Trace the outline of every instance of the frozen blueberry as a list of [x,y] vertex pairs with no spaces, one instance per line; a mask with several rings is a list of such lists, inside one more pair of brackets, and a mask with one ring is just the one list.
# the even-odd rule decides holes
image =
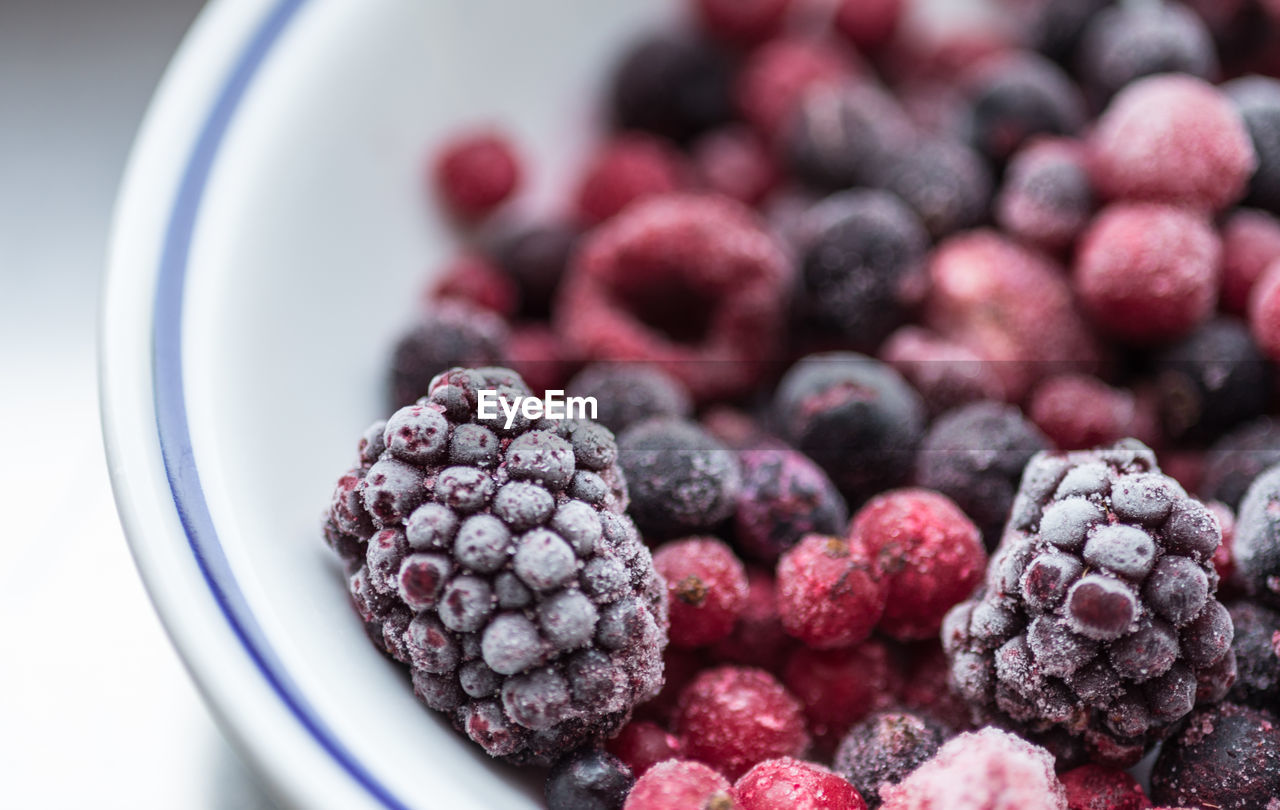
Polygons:
[[1003,162],[1032,137],[1038,135],[1072,135],[1080,129],[1085,119],[1084,99],[1067,74],[1049,60],[1030,52],[1016,53],[995,56],[979,65],[972,77],[972,142],[977,149],[993,161]]
[[1262,603],[1274,608],[1280,607],[1280,465],[1261,473],[1251,484],[1240,505],[1233,540],[1233,554],[1236,566],[1237,577],[1252,597]]
[[1275,371],[1253,342],[1245,325],[1235,319],[1219,318],[1205,324],[1181,342],[1161,353],[1156,360],[1157,381],[1163,425],[1169,437],[1194,441],[1214,440],[1239,424],[1263,415],[1268,405]]
[[458,302],[446,302],[435,306],[408,332],[401,339],[393,352],[391,382],[393,404],[397,406],[410,405],[427,394],[430,383],[436,375],[455,365],[484,366],[498,362],[507,336],[507,328],[499,317],[483,309]]
[[645,535],[661,538],[673,537],[715,527],[732,513],[741,481],[737,459],[726,447],[693,423],[673,418],[655,418],[632,426],[619,438],[619,464],[625,473],[631,497],[630,515]]
[[1270,713],[1227,703],[1197,711],[1178,734],[1165,743],[1151,771],[1151,799],[1164,805],[1211,807],[1226,810],[1265,810],[1267,801],[1280,795],[1280,720]]
[[1280,212],[1280,82],[1272,78],[1251,76],[1226,83],[1222,88],[1235,105],[1243,119],[1258,157],[1258,168],[1250,180],[1246,201],[1250,204],[1275,212]]
[[613,94],[614,117],[619,127],[649,131],[683,143],[727,121],[732,117],[731,76],[727,59],[711,45],[691,38],[660,35],[641,40],[627,52],[614,75]]
[[1240,426],[1214,443],[1207,452],[1205,469],[1200,488],[1202,494],[1208,499],[1220,501],[1233,509],[1237,509],[1251,482],[1267,468],[1280,462],[1280,425],[1270,418],[1261,418]]
[[548,810],[620,810],[635,780],[630,769],[618,758],[604,751],[593,749],[585,749],[569,755],[556,764],[548,775],[545,787],[545,794]]
[[597,404],[596,422],[619,434],[634,423],[656,416],[690,417],[693,409],[691,398],[685,386],[678,380],[655,366],[635,363],[596,363],[588,366],[571,379],[567,387],[568,396],[594,397]]
[[978,224],[983,218],[993,190],[993,182],[990,171],[980,155],[966,145],[935,137],[923,137],[893,152],[875,165],[870,184],[895,193],[916,211],[928,230],[935,238]]
[[1135,79],[1160,73],[1185,73],[1204,79],[1213,79],[1219,69],[1212,35],[1197,15],[1180,3],[1158,0],[1150,3],[1118,4],[1097,14],[1084,33],[1079,55],[1079,72],[1091,92],[1100,100],[1105,100]]

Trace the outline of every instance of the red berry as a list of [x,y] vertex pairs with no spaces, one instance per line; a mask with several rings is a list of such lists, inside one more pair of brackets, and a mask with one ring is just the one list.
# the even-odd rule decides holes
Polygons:
[[837,9],[834,23],[837,30],[859,49],[869,51],[881,48],[891,40],[903,16],[904,0],[842,0]]
[[768,673],[754,668],[722,667],[702,672],[681,694],[674,726],[686,756],[708,764],[735,780],[757,762],[783,756],[802,756],[809,743],[800,703]]
[[1120,92],[1097,122],[1090,145],[1093,180],[1104,198],[1177,203],[1214,212],[1241,198],[1258,161],[1245,124],[1229,100],[1218,90],[1202,80],[1186,75],[1168,74],[1137,80]]
[[611,218],[632,203],[645,198],[675,191],[688,186],[688,169],[681,154],[666,142],[655,136],[637,133],[627,133],[616,137],[602,145],[587,166],[578,190],[577,211],[584,221],[594,224]]
[[1153,805],[1138,783],[1126,772],[1117,768],[1093,764],[1088,764],[1063,773],[1060,778],[1067,792],[1067,810],[1146,810]]
[[540,395],[548,389],[563,390],[575,367],[569,348],[557,333],[544,323],[525,323],[511,330],[504,352],[505,365],[520,374],[535,394]]
[[1222,287],[1222,309],[1242,315],[1247,309],[1249,293],[1268,266],[1280,259],[1280,221],[1267,212],[1249,209],[1239,209],[1229,216],[1222,228],[1221,234],[1223,246]]
[[773,37],[781,30],[792,0],[694,0],[694,6],[700,23],[707,32],[716,38],[739,45],[751,45]]
[[678,739],[656,723],[637,719],[628,724],[612,739],[606,743],[606,749],[623,761],[635,776],[639,777],[656,764],[671,759],[677,759],[682,755]]
[[737,810],[737,806],[730,795],[731,785],[725,777],[701,763],[682,760],[669,760],[654,766],[638,779],[628,795],[622,810],[674,810],[679,807],[693,810]]
[[1280,261],[1276,261],[1266,270],[1250,294],[1248,311],[1251,332],[1260,349],[1272,360],[1280,362]]
[[780,170],[773,155],[755,132],[745,126],[731,126],[707,134],[693,144],[692,153],[695,169],[703,185],[710,190],[749,205],[760,203],[780,182]]
[[751,54],[739,73],[736,88],[737,104],[742,115],[770,143],[781,134],[797,111],[805,95],[816,87],[835,85],[855,73],[851,58],[833,44],[823,40],[796,38],[783,38],[771,41]]
[[866,810],[866,805],[858,791],[845,779],[818,765],[790,758],[779,758],[758,763],[738,780],[733,788],[733,795],[743,810]]
[[776,585],[772,571],[751,567],[747,572],[748,590],[746,604],[730,635],[715,645],[711,652],[717,661],[747,666],[752,666],[775,671],[787,660],[787,653],[794,642],[784,631],[777,608]]
[[664,682],[659,694],[639,707],[636,715],[653,719],[664,726],[669,725],[674,716],[678,700],[685,687],[706,667],[706,662],[701,650],[687,650],[668,645],[663,654],[663,668]]
[[1144,437],[1151,432],[1150,425],[1143,425],[1144,420],[1135,397],[1127,390],[1114,389],[1095,377],[1077,374],[1064,374],[1045,379],[1032,393],[1027,415],[1050,439],[1059,450],[1088,449],[1097,446],[1110,444],[1130,436]]
[[746,606],[748,583],[743,565],[724,542],[711,538],[692,538],[669,543],[658,549],[653,556],[654,566],[666,581],[671,628],[669,636],[671,645],[688,648],[709,645],[727,637]]
[[813,647],[827,649],[852,646],[866,639],[885,611],[886,589],[874,560],[860,541],[820,535],[808,535],[780,558],[777,570],[778,605],[783,626],[786,632]]
[[1186,335],[1211,315],[1216,301],[1222,253],[1219,238],[1205,220],[1193,212],[1169,206],[1145,203],[1117,203],[1101,211],[1083,237],[1074,266],[1073,283],[1083,304],[1097,324],[1112,335],[1127,342],[1146,344],[1166,342]]
[[783,677],[788,689],[802,702],[811,731],[822,749],[829,751],[835,747],[850,727],[875,710],[886,708],[893,703],[892,686],[900,676],[888,649],[882,642],[871,640],[849,649],[821,651],[808,648],[799,648],[788,659]]
[[463,134],[449,141],[435,158],[432,171],[438,193],[453,212],[464,219],[473,220],[484,217],[509,198],[518,187],[521,177],[521,168],[512,146],[503,135],[487,131]]
[[880,495],[864,506],[854,518],[850,530],[854,545],[860,545],[872,555],[887,587],[884,613],[878,625],[883,633],[900,640],[913,640],[937,637],[944,616],[951,607],[968,597],[982,579],[987,559],[979,530],[956,504],[941,494],[923,489],[902,489]]
[[505,318],[511,317],[517,309],[519,293],[514,281],[492,262],[485,258],[471,254],[464,254],[451,261],[427,291],[427,301],[460,300],[491,311]]

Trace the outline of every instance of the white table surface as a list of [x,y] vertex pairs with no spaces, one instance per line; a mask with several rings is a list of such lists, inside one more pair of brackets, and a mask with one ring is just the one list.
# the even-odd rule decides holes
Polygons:
[[202,2],[198,0],[0,0],[0,643],[0,807],[31,809],[261,810],[272,805],[220,735],[161,629],[128,554],[110,494],[99,428],[94,347],[104,249],[114,195],[129,146],[156,81]]

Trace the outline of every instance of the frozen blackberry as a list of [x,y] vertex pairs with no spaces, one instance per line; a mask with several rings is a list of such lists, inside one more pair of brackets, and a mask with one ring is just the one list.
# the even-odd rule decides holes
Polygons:
[[452,301],[442,302],[423,314],[417,324],[400,339],[394,350],[391,367],[391,393],[394,407],[410,405],[426,394],[429,385],[435,376],[456,365],[483,366],[499,362],[508,333],[505,323],[493,313],[466,303]]
[[924,261],[930,238],[916,214],[898,198],[886,191],[858,190],[838,193],[820,203],[806,215],[810,229],[800,263],[801,290],[798,297],[796,315],[803,327],[821,337],[838,339],[842,344],[871,351],[906,319],[909,310],[919,303],[924,287]]
[[905,482],[912,472],[916,449],[923,435],[925,412],[919,396],[892,368],[872,358],[849,352],[836,352],[809,356],[796,363],[780,382],[774,401],[774,417],[786,437],[800,450],[821,466],[854,507],[883,489]]
[[1245,325],[1237,320],[1223,317],[1208,322],[1182,341],[1160,353],[1156,358],[1155,367],[1162,422],[1166,435],[1176,440],[1201,441],[1212,440],[1241,423],[1263,415],[1269,403],[1274,377],[1273,368],[1253,342]]
[[993,180],[990,170],[979,154],[966,145],[943,138],[923,137],[900,147],[875,166],[870,184],[895,193],[916,211],[930,233],[936,238],[976,225],[984,218],[993,189]]
[[519,291],[520,314],[527,318],[544,318],[548,315],[555,292],[580,235],[576,228],[561,224],[540,224],[526,227],[504,236],[494,248],[494,256],[498,265],[515,283]]
[[360,465],[339,481],[325,530],[330,542],[356,569],[350,578],[351,597],[364,622],[389,655],[411,668],[416,694],[492,755],[516,763],[549,763],[569,751],[612,734],[625,725],[635,704],[658,693],[667,626],[664,585],[625,510],[626,492],[609,432],[589,421],[538,422],[479,419],[478,391],[491,389],[507,399],[531,394],[519,375],[502,368],[452,369],[431,380],[418,404],[402,408],[361,442]]
[[731,91],[731,73],[727,58],[708,43],[687,37],[657,35],[640,41],[627,52],[618,67],[613,80],[613,109],[615,122],[622,128],[648,131],[678,142],[685,142],[729,120],[734,112]]
[[944,730],[929,720],[907,713],[882,713],[869,718],[850,729],[836,753],[834,768],[857,788],[871,810],[881,806],[880,787],[897,784],[923,763],[934,756],[945,740]]
[[1151,798],[1160,804],[1217,808],[1224,810],[1269,810],[1280,798],[1280,720],[1270,713],[1229,703],[1223,703],[1203,710],[1192,716],[1179,734],[1166,742],[1151,771]]
[[1249,487],[1239,507],[1233,539],[1233,551],[1237,579],[1252,598],[1273,608],[1280,608],[1280,464],[1261,473]]
[[736,545],[744,552],[765,563],[771,563],[808,533],[834,535],[844,534],[849,515],[845,502],[827,475],[805,455],[778,443],[748,448],[737,453],[743,477],[736,501],[733,522]]
[[1243,119],[1258,158],[1257,170],[1250,179],[1246,202],[1280,214],[1280,81],[1267,77],[1251,76],[1226,83],[1221,87],[1235,105]]
[[1087,88],[1097,101],[1104,101],[1135,79],[1160,73],[1183,73],[1211,80],[1219,70],[1212,34],[1197,15],[1180,3],[1159,0],[1150,3],[1123,3],[1097,13],[1085,31],[1080,45],[1079,72]]
[[1074,135],[1082,126],[1086,116],[1084,99],[1068,75],[1050,61],[1031,52],[1015,52],[992,57],[979,65],[971,77],[971,135],[973,146],[994,162],[1002,163],[1032,137],[1038,135]]
[[1280,613],[1246,601],[1241,601],[1230,606],[1229,610],[1234,628],[1232,647],[1237,663],[1237,679],[1228,696],[1229,700],[1259,708],[1280,708]]
[[574,753],[557,763],[549,773],[545,787],[545,797],[548,810],[620,810],[635,780],[630,769],[618,758],[607,752],[595,749],[586,749]]
[[689,393],[680,381],[655,366],[638,363],[595,363],[584,368],[568,382],[567,393],[571,396],[594,397],[597,403],[596,421],[618,434],[635,423],[657,416],[690,417],[694,407]]
[[739,466],[734,454],[694,423],[671,417],[659,417],[633,425],[620,436],[618,444],[619,465],[626,476],[631,496],[630,514],[646,537],[669,538],[711,529],[732,514],[741,480]]
[[954,608],[943,624],[943,642],[951,662],[953,683],[979,713],[1051,745],[1061,757],[1081,742],[1094,762],[1124,766],[1132,764],[1152,745],[1170,733],[1195,704],[1198,689],[1214,686],[1201,680],[1233,678],[1229,666],[1213,669],[1230,653],[1231,623],[1225,608],[1213,597],[1217,580],[1211,559],[1222,538],[1218,521],[1209,510],[1158,469],[1153,452],[1133,439],[1101,450],[1038,454],[1028,464],[1002,541],[988,569],[986,584],[973,599]]
[[1270,418],[1260,418],[1237,428],[1214,443],[1208,451],[1205,469],[1200,487],[1201,493],[1206,499],[1221,501],[1232,509],[1238,509],[1242,498],[1252,481],[1267,468],[1280,462],[1280,425]]
[[1024,417],[1017,407],[990,402],[979,402],[947,412],[932,424],[918,451],[914,479],[921,486],[938,491],[955,501],[978,526],[988,550],[995,550],[1024,468],[1033,455],[1051,447],[1044,434]]

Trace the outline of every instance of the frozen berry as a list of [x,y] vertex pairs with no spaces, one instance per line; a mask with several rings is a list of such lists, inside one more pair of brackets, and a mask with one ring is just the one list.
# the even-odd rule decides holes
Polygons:
[[1165,434],[1176,440],[1202,441],[1215,439],[1241,423],[1263,415],[1269,403],[1274,375],[1272,366],[1259,352],[1244,325],[1235,319],[1219,318],[1208,322],[1182,341],[1160,353],[1154,360],[1161,415]]
[[1274,608],[1280,608],[1280,466],[1275,466],[1260,474],[1249,487],[1240,505],[1233,540],[1233,553],[1238,579],[1253,598]]
[[434,160],[432,170],[437,192],[452,211],[463,219],[472,220],[484,217],[508,199],[518,187],[521,177],[521,169],[512,145],[503,134],[485,131],[459,135],[444,146]]
[[883,810],[925,810],[944,807],[950,810],[994,810],[998,808],[1018,808],[1022,810],[1067,810],[1065,790],[1054,773],[1054,759],[1046,750],[994,727],[954,737],[941,747],[937,753],[898,784],[886,786],[881,793]]
[[906,326],[894,333],[880,349],[880,357],[906,378],[920,394],[932,415],[937,415],[966,404],[989,399],[1004,400],[1003,382],[991,364],[976,351],[960,343],[914,326]]
[[783,675],[784,684],[803,704],[810,730],[821,749],[829,753],[836,746],[851,726],[874,711],[886,708],[892,700],[891,687],[901,676],[885,643],[873,639],[853,647],[833,650],[798,649],[787,660]]
[[1159,1],[1150,3],[1116,5],[1097,14],[1084,32],[1078,58],[1079,72],[1087,87],[1097,99],[1104,100],[1135,80],[1147,76],[1164,73],[1188,74],[1207,80],[1213,80],[1218,70],[1214,41],[1204,22],[1193,12],[1180,3]]
[[1261,418],[1239,427],[1213,444],[1207,454],[1206,465],[1200,488],[1206,498],[1220,501],[1233,509],[1237,509],[1247,489],[1254,479],[1269,467],[1280,462],[1280,427],[1272,418]]
[[434,306],[436,301],[461,301],[491,311],[504,318],[509,317],[515,313],[519,300],[519,290],[511,278],[486,258],[476,255],[463,255],[450,262],[434,282],[429,291],[429,306]]
[[[547,763],[621,729],[637,703],[656,694],[662,681],[661,652],[666,642],[666,604],[660,580],[631,520],[621,514],[626,492],[611,452],[596,453],[577,475],[593,475],[604,488],[620,487],[614,497],[585,502],[573,493],[578,448],[587,433],[606,451],[613,448],[607,433],[590,422],[564,422],[555,433],[537,429],[526,420],[507,429],[478,417],[478,391],[493,390],[507,397],[532,395],[519,375],[502,368],[454,369],[441,373],[425,387],[419,404],[400,409],[382,425],[382,441],[362,441],[362,458],[378,459],[341,482],[328,521],[353,545],[366,547],[365,564],[350,577],[351,600],[390,656],[411,667],[415,691],[429,707],[448,713],[455,726],[492,755],[516,763]],[[346,495],[358,496],[360,509]]]
[[595,398],[597,405],[596,421],[618,434],[635,423],[657,416],[689,417],[692,413],[693,406],[688,392],[678,380],[660,369],[646,364],[620,363],[596,363],[586,367],[568,382],[567,395]]
[[735,541],[739,548],[762,562],[771,564],[805,535],[813,533],[832,535],[843,535],[848,519],[848,510],[844,500],[825,473],[805,455],[778,443],[777,446],[766,444],[742,450],[738,455],[742,473],[742,484],[738,494],[733,520]]
[[972,101],[972,142],[979,151],[994,161],[1002,162],[1014,153],[1029,139],[1037,135],[1073,135],[1082,125],[1085,118],[1084,100],[1070,78],[1057,66],[1048,60],[1031,52],[1014,52],[993,57],[975,67],[968,79]]
[[748,587],[746,603],[730,635],[713,646],[710,651],[714,661],[756,667],[776,672],[787,659],[795,642],[783,629],[777,607],[776,585],[772,571],[760,568],[747,568]]
[[1115,389],[1092,375],[1064,374],[1051,377],[1041,382],[1032,394],[1028,410],[1029,417],[1059,450],[1079,450],[1110,444],[1130,436],[1143,436],[1150,433],[1155,424],[1149,425],[1134,395],[1129,390]]
[[1147,810],[1153,806],[1140,785],[1124,770],[1093,764],[1088,764],[1063,773],[1060,778],[1066,790],[1069,810]]
[[895,193],[916,211],[931,235],[939,237],[976,225],[984,219],[993,189],[993,181],[989,168],[978,153],[963,144],[939,137],[922,137],[887,154],[872,170],[871,184]]
[[1271,360],[1280,362],[1280,261],[1276,261],[1264,272],[1250,293],[1248,312],[1251,334],[1258,347]]
[[1094,197],[1083,150],[1074,142],[1055,139],[1033,141],[1014,155],[1006,168],[1002,187],[995,203],[995,218],[1002,228],[1024,240],[1048,250],[1058,250],[1068,247],[1083,230],[1092,214]]
[[780,31],[793,0],[694,0],[693,5],[703,28],[714,37],[739,45],[752,45],[772,37]]
[[874,51],[888,44],[898,29],[906,8],[905,0],[840,0],[833,20],[836,29],[861,51]]
[[792,270],[781,248],[750,209],[725,198],[675,193],[638,204],[591,234],[576,255],[557,301],[556,321],[565,338],[591,361],[651,361],[682,381],[698,399],[741,393],[759,381],[778,346]]
[[579,231],[567,225],[555,224],[527,226],[503,237],[494,248],[494,257],[500,267],[516,284],[519,290],[520,312],[525,317],[543,319],[549,313],[554,294],[579,239]]
[[658,417],[638,423],[627,429],[619,439],[619,462],[628,482],[631,495],[630,513],[646,536],[668,538],[712,528],[732,514],[741,483],[738,459],[722,444],[693,423],[671,417]]
[[742,125],[732,125],[707,133],[692,144],[692,156],[699,179],[707,189],[749,205],[760,204],[781,181],[779,162],[758,135],[751,129]]
[[818,765],[787,757],[762,761],[755,765],[734,784],[733,794],[742,810],[866,810],[866,805],[858,791],[845,779]]
[[924,260],[930,239],[916,215],[898,198],[886,192],[859,190],[839,193],[824,200],[807,214],[812,231],[803,248],[800,264],[801,288],[796,314],[803,326],[820,336],[838,339],[843,344],[871,351],[902,322],[921,297],[924,281]]
[[974,729],[972,714],[964,701],[950,686],[949,667],[945,652],[936,641],[913,644],[907,648],[904,666],[906,677],[898,686],[896,692],[899,708],[931,721],[949,732],[960,732]]
[[623,762],[637,778],[641,776],[656,764],[671,759],[678,759],[681,755],[680,745],[676,737],[654,722],[642,720],[634,720],[629,723],[612,739],[606,743],[607,750]]
[[1222,287],[1221,296],[1223,309],[1234,314],[1245,314],[1250,292],[1267,267],[1280,259],[1280,221],[1267,212],[1250,209],[1238,209],[1228,216],[1221,230],[1223,246]]
[[710,45],[691,38],[660,35],[641,40],[625,54],[614,76],[613,85],[614,120],[621,128],[648,131],[678,142],[684,142],[727,121],[734,114],[730,92],[731,80],[727,59]]
[[980,402],[958,408],[941,416],[932,424],[921,445],[917,456],[915,478],[918,485],[938,491],[955,502],[979,526],[985,546],[992,551],[998,543],[1024,467],[1034,454],[1050,447],[1046,437],[1014,407],[990,402]]
[[736,779],[757,763],[767,759],[786,756],[802,756],[809,743],[800,704],[782,685],[764,671],[748,668],[722,667],[705,671],[686,687],[680,697],[674,727],[686,756],[708,764],[730,778]]
[[852,505],[858,505],[877,491],[906,481],[914,464],[915,452],[923,433],[925,413],[918,395],[893,369],[877,360],[847,351],[809,356],[796,363],[780,382],[773,404],[775,419],[792,443],[824,469]]
[[909,713],[888,712],[875,715],[854,726],[842,740],[833,767],[856,787],[872,810],[881,806],[880,790],[884,787],[898,784],[918,767],[935,755],[946,739],[942,728],[925,719]]
[[1099,119],[1090,144],[1093,182],[1104,197],[1181,204],[1210,211],[1219,210],[1242,197],[1258,161],[1241,116],[1217,89],[1198,79],[1183,75],[1162,75],[1138,80],[1120,93]]
[[740,810],[730,795],[731,785],[725,777],[711,768],[698,762],[673,759],[655,765],[636,781],[623,806],[623,810],[672,810],[676,808],[689,808],[693,810]]
[[692,538],[665,544],[654,555],[654,566],[667,582],[668,611],[672,618],[671,644],[681,647],[693,647],[709,645],[728,636],[746,604],[748,585],[745,569],[728,547],[719,541],[709,538]]
[[545,794],[548,810],[620,810],[635,780],[629,768],[615,756],[600,750],[583,750],[563,759],[553,767],[548,776],[545,788]]
[[1222,86],[1222,90],[1229,96],[1242,116],[1258,158],[1258,168],[1250,180],[1246,202],[1280,214],[1280,81],[1267,77],[1251,76],[1230,82]]
[[1226,703],[1203,709],[1191,717],[1181,732],[1166,742],[1151,771],[1152,800],[1166,804],[1219,808],[1223,810],[1265,810],[1280,794],[1280,722],[1270,713]]
[[780,558],[778,566],[777,581],[780,617],[787,632],[816,648],[833,648],[850,646],[866,639],[885,611],[886,587],[872,552],[856,537],[848,541],[831,536],[809,535]]
[[791,37],[774,39],[752,52],[739,70],[735,88],[735,97],[739,112],[767,141],[774,141],[784,131],[807,93],[815,88],[837,84],[848,78],[855,70],[848,55],[831,43],[821,40]]
[[391,369],[392,400],[395,406],[409,405],[425,395],[432,380],[436,375],[456,365],[485,366],[500,362],[503,347],[508,337],[508,330],[503,321],[491,312],[460,302],[443,302],[422,315],[418,323],[400,339],[394,350]]
[[1195,213],[1169,206],[1146,203],[1117,203],[1101,211],[1082,238],[1073,273],[1073,284],[1083,304],[1096,323],[1113,336],[1132,343],[1157,343],[1186,336],[1211,314],[1215,306],[1221,266],[1221,242],[1206,221]]
[[609,219],[637,201],[670,193],[688,187],[689,171],[682,155],[662,139],[642,133],[625,133],[614,137],[599,148],[587,165],[577,192],[577,211],[587,224],[596,224]]
[[1280,613],[1253,603],[1241,601],[1229,607],[1234,629],[1232,647],[1237,663],[1237,679],[1228,696],[1233,701],[1259,708],[1274,708],[1280,705],[1280,649],[1277,645],[1280,638]]
[[807,185],[820,190],[835,191],[869,183],[875,178],[877,163],[915,137],[913,130],[899,104],[887,91],[868,81],[856,81],[820,87],[807,93],[797,112],[784,131],[784,143],[789,166],[795,175]]

